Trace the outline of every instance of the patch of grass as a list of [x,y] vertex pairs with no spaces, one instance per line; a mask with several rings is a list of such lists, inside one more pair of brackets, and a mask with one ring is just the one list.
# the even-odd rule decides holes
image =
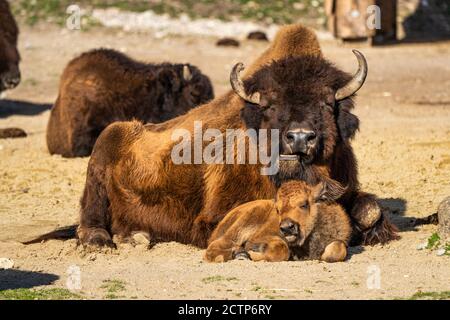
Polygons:
[[106,293],[105,298],[108,299],[116,299],[123,298],[123,296],[117,295],[125,290],[125,282],[120,280],[113,279],[103,280],[103,285],[99,288],[105,289]]
[[4,290],[0,291],[0,300],[76,300],[83,299],[82,295],[75,294],[66,289],[59,288],[43,289],[27,289],[22,288],[16,289]]
[[281,299],[285,297],[274,295],[265,295],[264,298],[267,299],[272,300]]
[[36,79],[32,78],[30,78],[26,79],[24,82],[23,80],[23,84],[29,85],[35,87],[33,86],[37,86],[39,83]]
[[426,249],[433,250],[440,249],[438,248],[443,248],[445,251],[444,255],[450,255],[450,243],[448,242],[442,243],[441,240],[440,236],[436,233],[433,233],[428,239]]
[[449,300],[450,298],[450,291],[434,292],[426,292],[418,291],[407,300]]
[[433,233],[428,239],[427,247],[425,248],[430,249],[435,249],[440,243],[440,237],[437,233]]
[[303,290],[307,293],[312,294],[313,292],[313,291],[309,289],[307,289]]
[[235,277],[225,277],[218,275],[214,276],[212,276],[204,278],[201,281],[206,284],[215,282],[226,281],[238,281],[239,279]]
[[40,21],[44,20],[48,21],[57,22],[62,24],[65,18],[66,14],[66,8],[71,4],[69,0],[36,0],[32,1],[28,0],[19,0],[11,3],[13,12],[16,15],[22,16],[28,24],[33,25]]
[[[278,0],[274,1],[260,0],[169,0],[159,1],[137,0],[77,0],[76,4],[88,12],[95,8],[102,8],[115,7],[125,11],[141,12],[151,10],[158,14],[167,14],[173,18],[185,14],[192,18],[214,18],[227,21],[235,19],[255,21],[265,23],[276,23],[283,24],[301,21],[312,26],[323,25],[325,21],[325,15],[323,7],[324,0]],[[73,0],[17,0],[12,3],[15,14],[23,16],[28,23],[32,25],[41,20],[52,21],[63,24],[67,16],[66,10],[69,5],[74,4]]]
[[265,289],[261,286],[257,285],[255,286],[250,290],[255,291],[262,291]]

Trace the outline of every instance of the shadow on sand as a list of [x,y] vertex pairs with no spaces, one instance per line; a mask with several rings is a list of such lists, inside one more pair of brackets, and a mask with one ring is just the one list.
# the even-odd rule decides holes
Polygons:
[[52,284],[59,279],[59,276],[52,274],[37,272],[16,270],[14,269],[9,269],[5,270],[0,270],[0,290],[18,289],[22,288],[27,289],[32,288],[37,286],[48,285]]
[[49,104],[38,104],[30,102],[17,100],[10,100],[6,99],[4,100],[0,100],[0,118],[5,118],[14,115],[21,115],[32,116],[37,115],[51,109],[53,105]]

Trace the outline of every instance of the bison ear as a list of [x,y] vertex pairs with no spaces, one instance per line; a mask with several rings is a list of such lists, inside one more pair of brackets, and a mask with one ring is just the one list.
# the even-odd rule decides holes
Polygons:
[[313,187],[313,192],[314,198],[316,202],[332,202],[338,200],[345,192],[348,188],[343,187],[340,183],[332,179],[327,179],[327,181],[323,181]]
[[350,112],[351,108],[353,108],[353,103],[349,98],[338,103],[337,119],[337,123],[340,134],[343,140],[352,139],[359,128],[359,119],[355,115]]

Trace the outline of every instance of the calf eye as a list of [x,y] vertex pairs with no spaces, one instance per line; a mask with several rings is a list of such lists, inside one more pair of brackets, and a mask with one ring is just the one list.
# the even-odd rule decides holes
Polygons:
[[308,209],[309,207],[309,203],[306,202],[306,203],[300,205],[299,207],[302,209]]

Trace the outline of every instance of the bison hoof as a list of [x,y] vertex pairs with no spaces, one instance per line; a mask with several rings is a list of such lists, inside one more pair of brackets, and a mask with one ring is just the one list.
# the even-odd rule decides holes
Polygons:
[[233,259],[236,260],[251,260],[250,256],[247,252],[243,251],[240,251],[238,252],[233,255]]
[[105,229],[99,228],[90,228],[88,229],[79,229],[78,232],[80,243],[84,246],[103,247],[114,248],[116,247],[109,234]]
[[381,215],[381,217],[374,226],[362,232],[362,245],[374,245],[379,243],[383,244],[388,242],[392,240],[396,240],[400,238],[398,234],[398,228],[390,222],[388,218],[385,215]]
[[360,200],[355,206],[352,211],[352,215],[355,219],[357,223],[360,230],[365,230],[370,228],[374,226],[380,219],[382,215],[381,209],[377,201],[374,198],[368,197]]
[[145,246],[149,247],[151,242],[151,237],[149,233],[147,232],[140,231],[138,232],[133,232],[131,236],[131,241],[130,241],[133,246]]

